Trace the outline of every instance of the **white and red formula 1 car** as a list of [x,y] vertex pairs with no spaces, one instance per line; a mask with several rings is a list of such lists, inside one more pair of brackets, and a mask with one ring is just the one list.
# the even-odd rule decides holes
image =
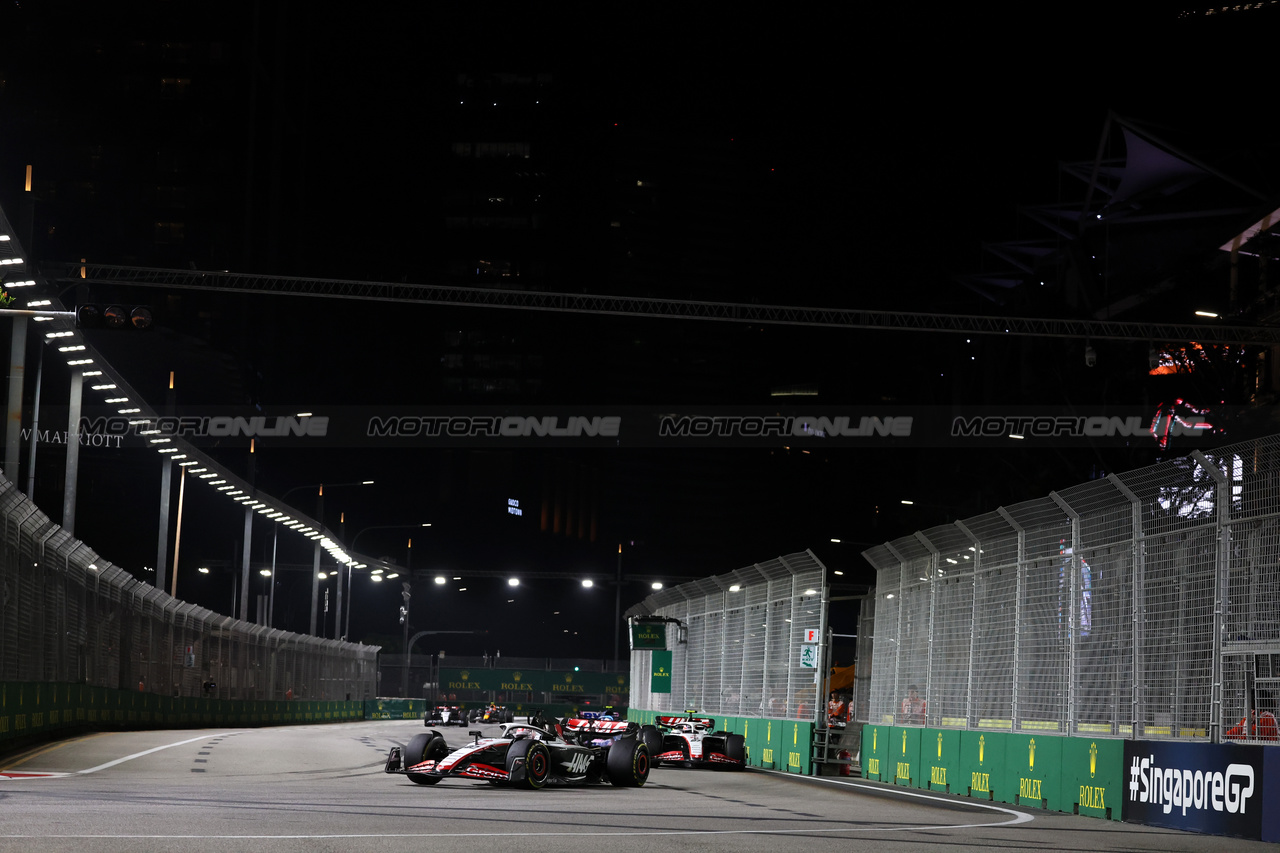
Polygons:
[[659,716],[656,721],[663,735],[661,749],[656,757],[659,762],[695,767],[708,765],[724,769],[742,770],[746,762],[745,738],[741,735],[715,730],[715,718],[687,716]]

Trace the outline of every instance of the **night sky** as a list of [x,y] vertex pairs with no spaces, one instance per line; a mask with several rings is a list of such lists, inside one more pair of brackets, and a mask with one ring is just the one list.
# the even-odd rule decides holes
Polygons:
[[[546,247],[545,289],[710,300],[979,314],[1031,309],[988,302],[954,281],[989,264],[980,245],[1031,233],[1015,206],[1058,198],[1058,161],[1093,159],[1109,111],[1141,118],[1190,148],[1261,175],[1267,158],[1264,33],[1274,32],[1277,9],[1208,17],[1167,3],[1022,5],[820,4],[750,12],[739,4],[653,4],[605,11],[599,4],[369,4],[332,18],[311,4],[184,4],[185,20],[166,4],[8,3],[0,11],[0,203],[15,222],[23,164],[42,166],[40,146],[93,140],[146,147],[149,102],[95,88],[82,62],[58,64],[58,44],[86,45],[100,24],[150,40],[179,30],[237,32],[254,20],[275,105],[208,133],[289,141],[254,166],[273,215],[256,220],[246,241],[181,265],[207,269],[223,256],[246,272],[421,283],[438,282],[448,245],[433,201],[449,177],[435,152],[447,137],[450,83],[459,72],[551,72],[557,84],[534,132],[547,141],[559,227]],[[371,555],[389,556],[418,568],[451,578],[493,572],[438,591],[427,577],[414,590],[430,614],[412,627],[489,633],[437,637],[446,651],[611,656],[613,592],[537,575],[616,572],[621,541],[624,574],[679,582],[810,548],[847,583],[874,580],[859,553],[869,545],[1154,460],[1152,450],[995,459],[945,448],[795,454],[780,448],[693,450],[296,450],[264,444],[255,457],[257,485],[274,496],[305,483],[375,480],[375,486],[331,488],[324,520]],[[938,378],[968,354],[955,336],[823,330],[276,297],[122,293],[167,308],[147,339],[104,339],[99,343],[154,406],[175,369],[180,403],[248,408],[465,404],[768,406],[770,387],[811,384],[826,406],[978,404],[1002,399],[1009,351],[991,345],[963,381]],[[155,559],[156,465],[129,454],[85,459],[77,532],[105,557],[141,574]],[[440,341],[455,327],[507,338],[543,359],[542,385],[533,399],[450,399],[439,392]],[[222,612],[230,608],[231,575],[195,575],[194,566],[238,560],[239,510],[190,488],[178,595]],[[662,180],[666,218],[655,218],[645,264],[621,265],[607,245],[618,177],[634,162]],[[134,248],[147,242],[112,214],[128,190],[45,240],[44,258],[149,264]],[[596,541],[541,532],[538,513],[506,514],[507,499],[537,507],[549,482],[572,482],[594,498]],[[357,587],[351,637],[394,644],[399,587]],[[305,629],[304,570],[282,573],[276,624]],[[1066,402],[1068,384],[1047,366],[1043,402]],[[281,540],[281,563],[310,564],[310,548]],[[1071,400],[1106,399],[1106,378],[1098,373]],[[221,447],[214,454],[246,476],[245,448]],[[271,537],[256,527],[252,560],[270,560]],[[513,594],[496,575],[509,571],[533,579]],[[623,610],[649,591],[638,581],[623,586]],[[688,222],[714,210],[713,241]],[[289,502],[314,514],[310,492],[298,489]],[[66,379],[49,373],[45,392],[55,398]],[[67,125],[71,104],[82,104],[85,118]]]

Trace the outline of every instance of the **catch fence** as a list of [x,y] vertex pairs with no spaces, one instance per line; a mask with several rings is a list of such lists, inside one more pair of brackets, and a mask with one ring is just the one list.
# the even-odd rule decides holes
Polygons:
[[[873,659],[867,722],[1085,735],[1090,737],[1267,740],[1268,729],[1239,724],[1256,713],[1276,712],[1280,689],[1280,437],[1268,437],[1085,483],[1048,496],[897,539],[863,552],[877,570]],[[923,710],[903,701],[914,684],[925,703]]]
[[375,697],[378,648],[294,634],[233,619],[173,598],[105,560],[54,523],[7,480],[0,480],[0,682],[69,683],[174,696],[245,700],[357,700]]
[[826,634],[826,568],[812,553],[807,551],[680,585],[652,595],[625,613],[629,622],[662,620],[667,623],[666,650],[672,652],[670,693],[653,692],[651,681],[653,651],[633,651],[631,658],[631,706],[651,711],[680,713],[688,709],[714,715],[814,721],[819,699],[819,676],[823,671],[815,639],[812,656],[803,652],[805,632],[812,629],[820,639]]

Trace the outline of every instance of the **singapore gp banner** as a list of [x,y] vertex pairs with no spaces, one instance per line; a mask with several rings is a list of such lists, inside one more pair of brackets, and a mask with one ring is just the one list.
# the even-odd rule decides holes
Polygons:
[[1280,749],[1273,747],[1156,741],[1126,741],[1124,755],[1126,781],[1123,817],[1125,821],[1212,834],[1276,841],[1280,799],[1276,778],[1280,771]]
[[712,406],[508,406],[496,407],[318,406],[310,409],[248,410],[237,407],[183,407],[160,416],[123,403],[120,408],[86,405],[76,429],[66,427],[66,409],[43,408],[40,429],[24,429],[22,439],[52,446],[72,443],[111,450],[160,447],[177,439],[201,447],[256,440],[289,447],[402,448],[625,447],[758,447],[818,450],[830,448],[963,447],[1040,448],[1130,446],[1192,448],[1215,446],[1226,433],[1234,440],[1275,431],[1268,423],[1251,430],[1251,410],[1199,409],[1178,400],[1170,405],[1087,409],[938,406],[932,407],[834,406],[818,403],[774,407]]

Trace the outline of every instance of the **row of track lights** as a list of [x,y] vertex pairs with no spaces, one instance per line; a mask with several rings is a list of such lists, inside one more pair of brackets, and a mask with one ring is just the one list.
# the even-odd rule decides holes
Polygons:
[[[143,412],[121,389],[98,369],[82,371],[83,378],[97,380],[90,385],[90,389],[104,394],[103,403],[120,406],[116,411],[121,415],[141,415],[128,421],[131,426],[139,427],[138,435],[152,437],[147,440],[162,456],[175,461],[189,473],[195,475],[232,499],[313,540],[317,540],[338,563],[362,569],[367,564],[356,562],[330,537],[269,504],[244,493],[218,472],[205,467],[193,467],[201,464],[173,445],[173,438],[162,435],[152,418],[141,416]],[[46,343],[57,343],[59,352],[72,357],[66,359],[67,366],[82,368],[95,364],[95,360],[87,355],[87,345],[79,333],[73,330],[61,330],[45,334]],[[45,297],[26,301],[24,307],[33,310],[52,307],[52,302]],[[0,285],[6,290],[18,287],[34,286],[36,281],[8,281]],[[48,321],[56,318],[50,316],[35,316],[34,321]],[[21,263],[22,259],[0,259],[0,263]],[[0,243],[10,240],[9,235],[0,235]]]

